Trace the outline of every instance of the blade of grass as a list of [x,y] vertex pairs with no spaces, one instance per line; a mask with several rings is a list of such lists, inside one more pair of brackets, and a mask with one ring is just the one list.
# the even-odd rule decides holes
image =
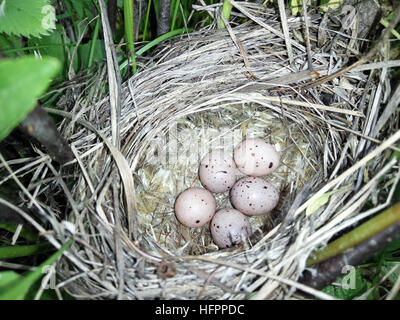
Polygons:
[[[183,28],[181,29],[177,29],[164,34],[148,43],[140,49],[136,51],[136,55],[140,56],[158,44],[166,40],[167,39],[180,34],[184,32],[190,32],[193,30],[190,28]],[[120,65],[121,70],[127,67],[128,63],[127,60]]]
[[39,49],[53,47],[64,47],[66,46],[73,47],[77,44],[73,43],[65,43],[61,44],[52,44],[42,45],[28,46],[20,48],[7,49],[3,50],[3,53],[8,54],[8,53],[12,53],[24,51],[34,50]]
[[16,271],[7,270],[5,271],[0,272],[0,294],[2,289],[2,288],[10,285],[11,284],[16,282],[16,281],[21,279],[21,275],[15,272]]
[[[222,15],[228,22],[229,20],[232,8],[232,5],[229,0],[224,0],[223,6],[222,9]],[[222,18],[219,21],[219,26],[220,28],[224,28],[226,27],[224,22]]]
[[[380,21],[380,22],[386,29],[389,25],[389,21],[384,18],[383,17]],[[397,39],[400,39],[400,35],[398,31],[395,28],[394,30],[393,28],[392,33]]]
[[149,17],[150,13],[151,5],[152,0],[149,0],[148,3],[146,15],[144,25],[143,37],[143,41],[146,41],[147,37],[147,34],[149,22]]
[[378,259],[378,263],[375,269],[375,275],[372,281],[372,286],[373,286],[377,285],[381,276],[381,271],[383,266],[385,262],[385,257],[384,252],[381,252]]
[[[35,241],[38,239],[38,235],[35,233],[25,228],[21,228],[23,229],[20,232],[20,236],[29,241]],[[6,230],[10,232],[15,233],[17,228],[17,225],[10,224],[6,224],[0,223],[0,228]]]
[[[98,37],[100,26],[100,21],[101,23],[100,15],[97,19],[94,31],[91,45],[88,62],[88,68],[90,69],[93,63],[93,59],[94,55],[95,47]],[[87,72],[87,74],[91,73],[89,69]]]
[[67,250],[72,244],[74,240],[70,240],[63,245],[60,249],[41,264],[34,270],[28,273],[22,280],[18,281],[13,281],[9,286],[5,286],[1,288],[0,296],[0,300],[19,300],[23,299],[28,292],[30,287],[39,279],[45,274],[45,268],[55,263],[65,250]]
[[48,252],[54,250],[54,249],[49,243],[45,242],[33,245],[17,245],[2,247],[0,247],[0,260],[7,259],[36,255],[42,253]]
[[153,0],[154,9],[155,13],[155,17],[158,17],[159,15],[159,0]]
[[380,232],[400,221],[400,202],[399,202],[361,225],[341,237],[330,243],[322,249],[312,254],[307,261],[307,267],[326,260],[343,252],[347,249],[353,247]]
[[124,0],[124,11],[125,33],[125,37],[127,44],[127,45],[132,66],[132,73],[136,73],[137,69],[134,43],[134,11],[133,13],[134,7],[133,0]]
[[175,27],[177,16],[178,11],[180,3],[180,0],[175,0],[175,1],[174,5],[175,3],[174,9],[173,16],[171,24],[171,31],[173,31]]
[[184,32],[190,32],[193,30],[190,28],[181,28],[169,32],[158,37],[147,44],[136,52],[137,56],[141,55],[158,44],[164,41],[169,38],[180,34]]

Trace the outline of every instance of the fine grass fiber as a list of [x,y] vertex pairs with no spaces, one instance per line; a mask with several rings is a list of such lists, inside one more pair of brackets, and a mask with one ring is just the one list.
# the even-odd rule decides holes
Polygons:
[[[172,42],[160,44],[152,60],[137,60],[142,68],[121,86],[120,149],[113,144],[110,99],[100,91],[106,79],[104,70],[100,70],[87,82],[65,92],[65,99],[53,113],[65,117],[59,129],[72,146],[76,159],[72,164],[74,178],[64,178],[63,173],[52,165],[47,155],[40,153],[36,159],[28,159],[18,174],[33,170],[35,179],[26,190],[44,210],[51,232],[46,235],[55,243],[64,243],[73,236],[74,242],[56,268],[63,286],[73,297],[89,299],[282,299],[297,298],[305,292],[323,300],[331,298],[328,294],[307,287],[298,282],[310,253],[323,247],[336,234],[388,206],[399,176],[397,159],[389,160],[400,134],[396,128],[397,111],[394,107],[389,116],[382,112],[390,99],[391,85],[388,80],[389,68],[398,63],[379,56],[373,61],[361,65],[332,80],[304,90],[301,86],[320,76],[332,74],[363,56],[370,45],[369,41],[357,38],[355,29],[338,31],[335,15],[308,14],[311,67],[309,61],[302,17],[288,17],[286,38],[281,28],[279,12],[256,4],[232,1],[231,20],[224,29],[206,29],[176,37]],[[179,224],[174,215],[173,206],[176,196],[187,187],[201,185],[197,176],[199,160],[210,149],[220,148],[230,152],[244,137],[262,137],[280,151],[282,159],[279,169],[267,178],[280,192],[280,203],[271,215],[250,219],[254,233],[245,243],[234,248],[219,250],[212,241],[208,228],[189,229]],[[48,190],[49,178],[53,189],[64,195],[68,202],[67,208],[60,206]],[[214,5],[207,7],[194,7],[217,17],[221,8]],[[229,205],[228,194],[217,195],[218,208]],[[78,94],[72,104],[71,91]],[[385,58],[388,46],[381,49]]]

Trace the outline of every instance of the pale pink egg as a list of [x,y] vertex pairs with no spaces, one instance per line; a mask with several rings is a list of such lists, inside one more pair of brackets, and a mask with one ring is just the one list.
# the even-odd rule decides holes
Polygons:
[[214,150],[204,156],[201,162],[199,170],[199,177],[204,187],[213,192],[218,193],[226,192],[232,187],[236,180],[236,165],[231,156],[221,150]]
[[247,215],[256,216],[266,214],[277,206],[279,199],[279,193],[273,186],[262,178],[254,177],[245,177],[238,180],[232,188],[230,192],[230,199],[234,208]]
[[235,245],[241,243],[243,239],[245,239],[251,235],[251,226],[246,216],[237,210],[232,208],[225,208],[217,211],[212,220],[210,226],[212,236],[214,241],[219,248],[227,248]]
[[279,165],[280,157],[278,153],[272,145],[259,138],[250,138],[243,141],[235,148],[234,153],[234,160],[236,164],[238,169],[243,173],[247,175],[254,176],[263,176],[272,173]]
[[177,218],[180,222],[186,226],[191,227],[200,227],[204,225],[210,221],[215,214],[216,206],[216,202],[214,197],[212,193],[206,189],[200,188],[189,188],[182,192],[177,198],[175,202],[175,214]]

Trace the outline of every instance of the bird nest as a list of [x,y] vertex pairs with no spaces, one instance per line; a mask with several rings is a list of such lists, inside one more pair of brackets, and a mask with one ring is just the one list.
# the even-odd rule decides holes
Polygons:
[[[309,64],[302,17],[291,17],[288,22],[290,40],[282,34],[279,14],[274,10],[250,3],[235,3],[240,6],[236,21],[250,18],[243,24],[231,25],[226,29],[207,29],[185,35],[159,47],[154,59],[145,61],[142,69],[121,86],[121,115],[115,127],[109,96],[101,96],[105,70],[100,70],[94,81],[86,82],[81,96],[76,96],[73,105],[65,103],[61,131],[71,145],[76,158],[72,175],[64,176],[51,165],[47,156],[37,163],[35,179],[46,177],[57,197],[49,195],[46,185],[36,184],[35,196],[48,213],[46,217],[51,227],[47,235],[58,246],[72,237],[75,241],[58,264],[59,285],[78,298],[173,299],[280,299],[292,297],[302,291],[324,299],[327,295],[302,285],[298,282],[311,252],[324,246],[336,234],[377,211],[365,209],[367,203],[374,208],[384,206],[398,170],[393,161],[388,161],[394,141],[385,139],[395,132],[397,114],[389,117],[382,110],[390,94],[387,61],[363,64],[325,83],[303,87],[319,76],[331,74],[360,58],[368,41],[354,37],[354,29],[340,30],[336,13],[309,15],[309,35],[312,57],[312,68]],[[175,218],[173,206],[177,195],[188,187],[199,186],[198,168],[201,157],[209,150],[221,148],[229,152],[246,137],[260,137],[274,145],[281,155],[281,165],[267,180],[281,192],[279,204],[270,215],[249,218],[254,232],[246,243],[227,249],[220,249],[213,243],[208,226],[197,228],[185,228]],[[229,205],[228,194],[216,195],[218,209]],[[66,207],[56,205],[61,193],[68,201]],[[115,132],[120,139],[113,141]],[[288,41],[292,52],[288,55]]]

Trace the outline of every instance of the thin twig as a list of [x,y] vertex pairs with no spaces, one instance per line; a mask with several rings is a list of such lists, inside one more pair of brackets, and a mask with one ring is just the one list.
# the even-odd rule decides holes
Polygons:
[[120,300],[122,299],[125,285],[125,262],[122,243],[120,229],[121,231],[121,219],[119,209],[120,211],[119,200],[119,191],[117,187],[119,180],[119,176],[115,169],[114,176],[114,182],[112,185],[113,190],[114,212],[115,217],[114,236],[115,250],[117,266],[118,274],[119,278],[118,289],[118,299]]
[[110,100],[112,137],[114,146],[119,148],[120,144],[120,136],[119,127],[121,107],[120,105],[121,89],[121,77],[113,41],[112,39],[112,35],[108,19],[105,5],[103,0],[99,0],[99,3],[101,11],[101,18],[103,29],[104,38],[107,61],[108,77],[109,89]]
[[243,60],[244,64],[247,69],[249,74],[249,78],[252,80],[257,80],[256,76],[254,74],[251,69],[247,56],[247,54],[244,48],[242,43],[239,38],[237,38],[232,29],[229,23],[224,16],[221,16],[221,19],[224,23],[224,27],[226,27],[230,36],[240,52],[243,58]]
[[283,33],[285,37],[285,42],[289,60],[291,66],[295,67],[294,62],[294,57],[293,52],[292,45],[290,41],[289,27],[288,24],[284,0],[278,0],[279,12],[280,12],[281,22]]
[[308,63],[308,69],[309,69],[311,73],[313,70],[312,55],[311,50],[310,35],[309,30],[309,25],[307,9],[307,1],[304,0],[303,2],[302,0],[303,14],[305,25],[305,36],[307,53]]

